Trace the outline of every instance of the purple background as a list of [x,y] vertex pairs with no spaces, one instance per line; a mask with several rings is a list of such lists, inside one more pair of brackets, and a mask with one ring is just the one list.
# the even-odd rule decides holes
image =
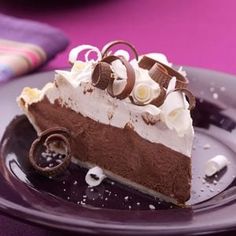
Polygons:
[[236,73],[236,26],[235,28],[236,16],[235,12],[236,6],[235,0],[140,0],[88,0],[80,1],[64,0],[60,1],[48,0],[49,5],[37,3],[37,0],[32,1],[22,0],[15,1],[5,0],[8,4],[0,3],[0,11],[16,16],[23,17],[48,23],[62,29],[70,39],[71,43],[66,51],[53,60],[45,69],[49,69],[68,66],[67,59],[68,51],[74,46],[85,43],[92,44],[102,47],[107,41],[121,38],[132,42],[136,47],[140,53],[154,51],[163,52],[167,54],[170,60],[178,64],[209,68],[230,73],[232,74]]
[[[44,22],[62,29],[69,38],[71,43],[66,51],[55,58],[47,65],[40,70],[49,70],[68,66],[67,59],[68,51],[73,47],[79,44],[93,44],[101,48],[107,41],[117,39],[124,39],[133,43],[140,53],[151,52],[153,51],[166,53],[171,61],[177,64],[208,68],[226,72],[236,75],[236,13],[235,15],[236,4],[236,0],[112,0],[100,0],[80,1],[66,0],[61,2],[57,1],[39,1],[15,0],[15,1],[5,0],[0,2],[0,11],[7,14],[39,21]],[[0,234],[4,236],[19,235],[35,235],[39,236],[54,235],[61,236],[63,232],[55,232],[26,225],[0,215]],[[226,235],[235,235],[236,231],[231,233]]]

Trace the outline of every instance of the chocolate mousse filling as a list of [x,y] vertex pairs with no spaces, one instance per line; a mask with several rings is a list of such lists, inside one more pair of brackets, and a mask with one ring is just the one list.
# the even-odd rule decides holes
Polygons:
[[56,127],[63,127],[69,130],[72,138],[71,145],[71,154],[82,163],[88,163],[99,166],[112,175],[118,177],[117,180],[129,180],[131,186],[136,188],[141,191],[148,193],[149,191],[166,196],[170,200],[178,204],[183,204],[190,198],[191,178],[191,160],[190,158],[163,145],[158,143],[153,143],[143,138],[137,134],[129,123],[123,128],[119,128],[97,122],[76,112],[65,106],[62,106],[58,100],[51,104],[45,96],[44,99],[36,103],[31,104],[28,108],[29,112],[34,118],[34,124],[38,130],[43,131],[49,128]]

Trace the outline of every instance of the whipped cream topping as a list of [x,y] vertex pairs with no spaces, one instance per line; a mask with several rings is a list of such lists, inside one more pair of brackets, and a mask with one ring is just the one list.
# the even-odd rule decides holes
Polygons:
[[[98,122],[120,128],[124,128],[128,124],[143,138],[155,143],[160,143],[174,150],[189,156],[191,155],[193,136],[192,120],[188,108],[188,103],[182,92],[178,91],[170,93],[160,107],[146,103],[141,106],[132,103],[128,97],[121,100],[110,96],[106,90],[102,90],[93,86],[91,82],[91,77],[94,66],[95,60],[88,60],[89,53],[93,52],[97,53],[97,60],[101,59],[101,54],[98,48],[89,45],[85,45],[72,50],[69,56],[70,62],[74,63],[71,71],[59,70],[56,71],[55,82],[47,84],[42,90],[37,90],[33,89],[34,93],[33,96],[29,90],[23,91],[21,95],[18,99],[20,106],[24,109],[27,115],[27,105],[41,100],[46,96],[52,104],[55,100],[59,100],[61,104],[77,112]],[[160,86],[149,76],[148,71],[139,67],[136,60],[130,61],[135,73],[135,85],[131,95],[137,103],[145,101],[149,101],[152,97],[157,97],[160,92]],[[115,77],[120,78],[114,82],[113,93],[119,93],[125,85],[127,77],[126,69],[120,61],[116,60],[111,65]],[[157,53],[146,54],[146,55],[169,66],[171,65],[168,61],[165,55]],[[88,51],[85,55],[85,62],[77,60],[78,54],[87,47]],[[173,76],[166,91],[171,91],[175,86],[176,80]],[[129,54],[120,49],[116,54],[120,52],[124,57],[128,58]],[[25,101],[23,105],[21,98]]]

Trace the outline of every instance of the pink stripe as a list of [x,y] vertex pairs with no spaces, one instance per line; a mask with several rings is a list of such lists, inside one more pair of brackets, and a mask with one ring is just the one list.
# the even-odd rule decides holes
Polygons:
[[20,55],[18,54],[25,56],[31,63],[33,67],[35,67],[39,65],[42,61],[38,54],[33,51],[28,51],[31,49],[21,48],[14,48],[6,46],[0,46],[0,51],[7,52],[12,54],[16,54]]

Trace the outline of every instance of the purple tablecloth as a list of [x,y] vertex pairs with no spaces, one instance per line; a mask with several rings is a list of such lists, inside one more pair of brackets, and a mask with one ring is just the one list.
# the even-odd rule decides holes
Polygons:
[[[100,47],[109,40],[120,39],[124,39],[133,43],[140,53],[149,52],[153,51],[166,53],[171,61],[183,65],[188,65],[213,69],[230,73],[236,75],[236,48],[235,44],[236,30],[235,24],[236,20],[236,16],[235,12],[236,4],[235,0],[154,0],[118,0],[114,1],[102,0],[78,1],[67,0],[61,2],[52,0],[45,1],[47,4],[40,1],[17,0],[13,1],[8,0],[4,3],[0,2],[0,11],[7,14],[45,22],[62,29],[67,34],[71,41],[69,48],[63,53],[58,56],[42,69],[49,70],[56,68],[68,66],[67,59],[68,52],[72,47],[83,43],[96,45]],[[55,232],[38,228],[17,222],[1,215],[0,220],[0,231],[2,236],[15,235],[22,235],[26,236],[31,235],[41,236],[52,235],[62,235],[63,233]],[[226,235],[235,235],[236,231],[231,233]]]

